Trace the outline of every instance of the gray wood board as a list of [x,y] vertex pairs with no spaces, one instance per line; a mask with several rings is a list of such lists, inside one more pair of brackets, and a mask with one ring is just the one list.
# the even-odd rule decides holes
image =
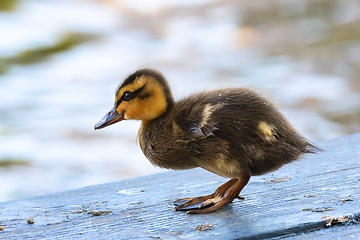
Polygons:
[[292,236],[292,240],[301,240],[308,239],[324,240],[333,239],[331,240],[338,239],[344,239],[348,240],[353,239],[360,239],[360,224],[356,224],[358,225],[340,226],[323,229],[317,231],[313,231],[306,233],[300,234],[293,237]]
[[[308,154],[301,159],[287,165],[272,173],[252,178],[241,194],[247,200],[238,200],[218,211],[210,214],[192,215],[173,211],[173,201],[177,198],[205,195],[211,193],[221,184],[228,180],[201,169],[174,171],[105,184],[93,186],[30,198],[0,203],[0,226],[5,229],[0,232],[0,239],[42,239],[64,238],[103,239],[232,239],[244,238],[253,239],[287,237],[303,238],[316,234],[315,230],[322,229],[318,234],[328,234],[338,229],[353,235],[360,235],[360,227],[354,220],[351,226],[334,226],[328,229],[324,229],[326,223],[330,218],[348,215],[355,219],[360,212],[360,134],[357,134],[318,143],[325,150],[318,154]],[[31,218],[35,220],[33,224],[26,223]]]

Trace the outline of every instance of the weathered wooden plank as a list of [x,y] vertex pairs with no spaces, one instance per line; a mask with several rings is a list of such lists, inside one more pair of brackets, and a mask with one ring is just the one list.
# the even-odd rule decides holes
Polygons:
[[301,234],[291,237],[294,239],[292,240],[310,239],[314,239],[318,240],[327,239],[325,240],[332,239],[344,239],[348,240],[353,239],[360,239],[360,223],[355,225],[341,226],[323,229],[317,231],[313,231],[306,233]]
[[[273,173],[258,177],[253,177],[242,193],[246,200],[237,200],[217,212],[201,215],[188,215],[183,212],[174,212],[172,203],[174,199],[212,193],[225,179],[200,169],[184,171],[176,171],[148,176],[112,183],[94,186],[9,202],[0,203],[0,226],[4,228],[0,233],[0,238],[16,239],[20,238],[39,239],[65,238],[104,239],[200,239],[204,238],[223,239],[250,238],[254,239],[284,236],[295,236],[299,239],[333,233],[337,228],[350,236],[360,234],[360,225],[334,227],[316,232],[310,231],[322,229],[330,218],[348,215],[355,219],[360,212],[360,134],[348,136],[318,143],[325,151],[316,155],[308,155],[303,159],[287,165]],[[26,223],[30,217],[36,222],[32,224]]]

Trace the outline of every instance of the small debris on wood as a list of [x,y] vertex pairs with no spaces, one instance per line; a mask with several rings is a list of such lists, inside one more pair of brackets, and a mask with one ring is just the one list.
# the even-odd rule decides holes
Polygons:
[[328,200],[321,201],[320,203],[334,203],[336,200],[336,198],[332,197],[334,198],[332,198]]
[[111,213],[111,211],[91,211],[87,213],[92,215],[92,217],[97,216],[107,215]]
[[78,214],[85,213],[88,211],[85,209],[79,209],[79,210],[74,212],[74,214]]
[[143,201],[139,201],[137,202],[133,202],[129,204],[132,205],[143,204],[145,202]]
[[302,196],[308,198],[312,197],[316,197],[317,195],[317,193],[309,195],[307,195]]
[[290,177],[280,177],[282,178],[278,178],[271,180],[264,182],[266,183],[270,183],[268,182],[273,183],[277,183],[290,181],[292,178]]
[[340,201],[343,203],[350,202],[351,201],[355,201],[349,198],[344,198],[339,200]]
[[200,231],[204,231],[216,229],[216,226],[214,225],[203,223],[205,224],[201,224],[196,227],[195,230]]
[[27,224],[34,224],[35,222],[36,221],[32,218],[30,218],[27,220]]
[[347,216],[339,217],[327,216],[323,216],[322,219],[328,219],[330,220],[326,221],[326,227],[341,226],[345,225],[360,224],[360,214],[356,214],[353,216]]
[[330,219],[330,220],[326,222],[326,227],[329,227],[337,225],[346,225],[350,224],[359,223],[357,220],[350,216],[345,216],[343,217],[334,217]]
[[303,208],[302,211],[306,211],[317,212],[322,212],[331,211],[334,209],[332,208]]

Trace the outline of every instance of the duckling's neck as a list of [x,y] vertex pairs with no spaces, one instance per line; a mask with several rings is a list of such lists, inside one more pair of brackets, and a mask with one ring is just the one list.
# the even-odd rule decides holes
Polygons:
[[166,97],[169,97],[166,99],[167,105],[166,110],[160,115],[152,119],[142,119],[141,122],[142,126],[146,126],[150,124],[150,123],[155,121],[161,118],[166,118],[166,116],[170,113],[173,108],[175,104],[175,103],[171,95]]

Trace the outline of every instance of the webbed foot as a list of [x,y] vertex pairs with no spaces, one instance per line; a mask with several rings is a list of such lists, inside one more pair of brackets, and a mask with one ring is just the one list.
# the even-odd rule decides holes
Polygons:
[[207,213],[215,211],[219,209],[225,205],[231,203],[235,198],[246,199],[238,195],[244,187],[248,182],[250,178],[250,174],[246,172],[239,177],[239,179],[234,178],[230,180],[216,189],[216,191],[212,194],[205,196],[190,198],[179,199],[174,202],[176,211],[187,211],[186,213],[192,214],[197,213]]

